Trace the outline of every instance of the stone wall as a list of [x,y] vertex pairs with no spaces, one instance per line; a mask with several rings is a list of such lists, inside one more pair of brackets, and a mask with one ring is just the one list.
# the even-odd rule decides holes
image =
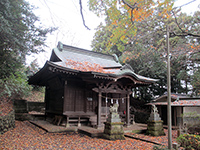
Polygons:
[[43,110],[44,112],[45,104],[46,103],[40,102],[30,102],[26,100],[14,100],[14,105],[15,115],[15,119],[18,120],[22,121],[25,120],[32,120],[33,118],[34,117],[27,112],[33,111],[40,112]]
[[195,117],[190,116],[192,117],[183,117],[183,123],[187,123],[186,124],[188,127],[198,125],[200,125],[200,117],[195,116],[197,117],[193,116]]
[[183,107],[183,123],[187,123],[185,124],[188,126],[200,125],[200,107]]
[[45,108],[45,103],[43,102],[30,102],[26,100],[14,100],[14,105],[15,113],[28,113],[30,111],[36,111],[40,112],[41,110]]
[[14,107],[15,113],[28,113],[28,109],[27,100],[14,100]]
[[38,111],[39,112],[45,108],[45,103],[43,102],[27,102],[28,107],[28,111]]
[[10,112],[10,113],[5,116],[0,116],[0,134],[2,134],[9,130],[9,129],[13,129],[15,126],[15,115],[14,110]]

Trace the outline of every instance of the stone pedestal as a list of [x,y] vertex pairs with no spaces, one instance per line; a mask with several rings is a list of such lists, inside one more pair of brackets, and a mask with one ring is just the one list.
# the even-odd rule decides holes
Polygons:
[[124,135],[123,124],[125,124],[120,122],[116,123],[118,122],[115,123],[105,122],[105,127],[103,137],[109,140],[123,140],[125,139]]
[[123,140],[125,139],[124,134],[124,132],[123,127],[124,123],[122,123],[118,113],[117,110],[119,105],[117,104],[114,105],[114,106],[110,108],[110,115],[109,113],[106,123],[105,121],[105,126],[104,131],[103,138],[110,140]]
[[147,124],[147,130],[146,134],[153,136],[161,136],[165,135],[163,127],[163,121],[162,120],[156,121],[149,121],[148,119]]
[[159,116],[158,111],[155,105],[152,105],[152,110],[148,121],[147,122],[147,130],[146,134],[154,136],[160,136],[165,135],[163,127],[163,122]]

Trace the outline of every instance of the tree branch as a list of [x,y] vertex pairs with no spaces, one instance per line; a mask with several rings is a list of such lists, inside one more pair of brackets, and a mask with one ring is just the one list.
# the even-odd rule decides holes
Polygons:
[[85,23],[85,22],[82,10],[82,0],[79,0],[80,10],[81,15],[84,27],[85,26],[89,31],[90,29]]
[[128,3],[124,0],[122,0],[123,3],[133,10],[134,9],[138,9],[137,2],[134,3],[134,5],[132,5]]
[[134,24],[133,19],[133,10],[136,9],[137,10],[138,9],[137,2],[134,3],[134,5],[132,5],[128,3],[124,0],[121,1],[130,8],[131,8],[131,20],[132,24]]
[[[184,37],[187,36],[200,37],[200,35],[186,32],[181,34],[176,34],[175,32],[171,32],[170,35],[170,37],[176,36]],[[174,36],[172,36],[172,35],[173,35]]]
[[182,33],[183,34],[176,34],[175,32],[171,32],[172,35],[176,36],[180,36],[184,37],[187,36],[200,37],[200,35],[187,32],[183,30],[180,26],[180,24],[179,24],[175,14],[173,10],[172,11],[173,15],[175,19],[175,22]]

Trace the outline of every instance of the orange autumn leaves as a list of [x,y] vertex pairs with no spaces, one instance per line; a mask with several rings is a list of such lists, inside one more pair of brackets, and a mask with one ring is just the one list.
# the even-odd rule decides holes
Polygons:
[[[105,149],[103,150],[110,149],[120,150],[124,149],[129,150],[129,149],[142,150],[153,149],[154,144],[150,142],[144,142],[144,140],[146,140],[158,143],[163,145],[167,145],[168,140],[167,139],[167,130],[165,130],[166,136],[155,137],[149,136],[142,134],[127,133],[125,134],[134,138],[126,138],[126,140],[121,140],[111,141],[99,138],[92,138],[88,136],[74,132],[48,133],[27,121],[19,122],[21,121],[16,121],[16,128],[7,132],[0,136],[0,149],[7,149],[11,150],[18,149],[41,149],[39,150],[46,149],[74,149],[78,150],[85,149]],[[172,139],[174,143],[177,136],[177,131],[173,129],[172,134]],[[142,140],[137,140],[136,138],[140,139]]]
[[114,73],[109,71],[108,71],[104,69],[103,68],[101,65],[94,63],[92,63],[84,61],[83,62],[77,61],[70,59],[65,59],[65,64],[67,68],[71,68],[72,69],[81,71],[86,72],[90,72],[90,71],[94,72],[105,73]]
[[12,111],[13,111],[13,106],[12,101],[3,102],[3,100],[0,104],[0,116],[4,116],[8,114]]
[[106,1],[98,0],[90,0],[89,6],[91,10],[99,16],[106,16],[109,23],[107,26],[109,31],[112,33],[110,36],[109,40],[106,45],[107,49],[111,49],[115,44],[122,53],[125,49],[125,45],[131,41],[133,36],[137,34],[137,27],[135,23],[135,22],[139,22],[153,15],[155,11],[159,11],[159,16],[163,18],[167,18],[171,17],[170,12],[172,9],[174,2],[169,0],[159,0],[155,1],[151,0],[119,0],[121,1],[115,0],[110,0]]

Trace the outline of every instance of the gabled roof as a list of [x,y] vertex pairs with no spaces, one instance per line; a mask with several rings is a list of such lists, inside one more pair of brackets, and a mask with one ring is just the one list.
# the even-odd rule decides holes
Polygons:
[[114,69],[117,68],[121,68],[122,66],[118,61],[118,60],[117,56],[113,55],[109,55],[92,51],[87,50],[79,48],[66,45],[63,45],[63,48],[54,48],[52,52],[52,54],[50,60],[51,61],[58,65],[60,65],[67,68],[71,68],[82,71],[86,71],[103,72],[101,71],[107,72],[106,70],[110,69],[110,68]]
[[28,80],[30,84],[34,84],[38,82],[38,81],[40,77],[40,81],[43,79],[39,76],[45,76],[40,72],[46,72],[47,70],[53,72],[57,71],[60,72],[64,73],[77,75],[78,74],[82,74],[93,75],[96,77],[103,77],[104,79],[108,79],[117,80],[123,77],[127,76],[131,78],[133,78],[134,82],[136,81],[140,84],[150,84],[155,82],[159,80],[157,80],[138,75],[134,72],[130,65],[127,65],[123,66],[119,63],[118,58],[116,55],[109,55],[97,52],[87,50],[71,46],[65,45],[64,45],[60,42],[59,41],[57,48],[52,49],[52,55],[51,53],[50,61],[47,61],[43,68],[37,73],[32,77]]
[[[200,106],[200,97],[190,97],[186,95],[178,94],[171,94],[171,106]],[[157,98],[151,101],[153,102],[149,103],[147,104],[149,105],[153,104],[156,105],[167,105],[167,94],[163,95],[162,96]]]

